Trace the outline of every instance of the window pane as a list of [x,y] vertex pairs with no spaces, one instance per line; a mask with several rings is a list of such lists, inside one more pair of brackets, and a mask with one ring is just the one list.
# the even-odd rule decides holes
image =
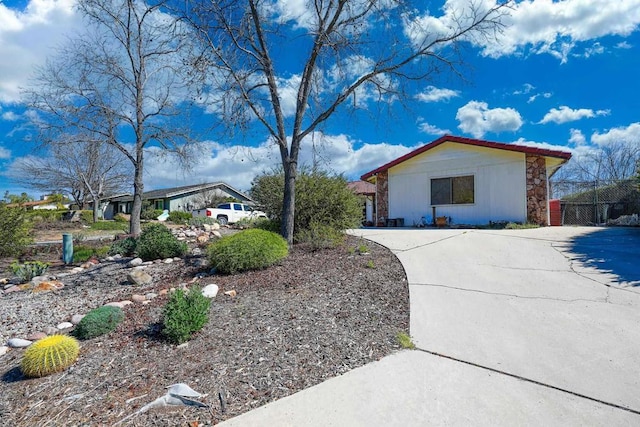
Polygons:
[[467,204],[474,203],[474,176],[465,176],[463,177],[458,177],[452,178],[452,203],[457,204]]
[[431,179],[431,205],[451,204],[451,178],[442,178],[440,179]]
[[243,210],[241,204],[234,204],[233,207],[234,205],[234,210],[241,211]]

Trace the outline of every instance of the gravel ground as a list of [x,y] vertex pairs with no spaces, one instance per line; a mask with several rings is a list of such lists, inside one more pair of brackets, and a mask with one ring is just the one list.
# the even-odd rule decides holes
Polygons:
[[[18,367],[24,350],[12,349],[0,359],[0,390],[0,425],[112,425],[164,394],[168,385],[181,382],[208,396],[200,400],[208,406],[201,408],[181,406],[152,410],[128,419],[124,424],[138,426],[211,425],[311,386],[387,355],[398,349],[396,333],[408,330],[409,314],[407,282],[401,264],[388,249],[350,237],[345,247],[314,252],[296,246],[287,259],[268,269],[227,276],[208,276],[198,281],[202,285],[217,283],[221,290],[212,304],[209,323],[185,346],[176,347],[164,341],[160,333],[161,312],[168,296],[155,297],[148,305],[135,304],[125,308],[125,321],[111,334],[82,342],[79,361],[64,372],[40,379],[25,379]],[[59,291],[35,293],[25,291],[0,295],[1,328],[0,338],[21,337],[67,320],[74,314],[86,312],[107,302],[129,299],[133,293],[142,294],[180,286],[204,271],[201,257],[188,257],[178,263],[150,265],[146,270],[155,278],[152,285],[134,288],[126,282],[126,261],[102,263],[83,273],[62,278],[66,286]],[[354,249],[364,243],[370,252],[362,256]],[[232,289],[238,293],[235,297],[225,296],[223,292]]]

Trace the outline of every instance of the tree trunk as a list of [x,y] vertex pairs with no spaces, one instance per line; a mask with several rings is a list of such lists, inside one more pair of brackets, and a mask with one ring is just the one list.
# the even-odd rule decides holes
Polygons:
[[99,217],[98,212],[100,205],[100,200],[94,197],[93,206],[93,221],[94,223],[98,222]]
[[284,167],[284,174],[285,176],[283,205],[281,231],[283,236],[291,247],[293,243],[294,229],[295,199],[295,184],[297,172],[297,164],[290,160],[286,160]]
[[143,169],[142,160],[139,155],[137,164],[135,165],[134,178],[134,193],[130,221],[130,233],[135,236],[139,236],[141,232],[141,227],[140,218],[142,207],[142,195],[144,190],[143,179]]

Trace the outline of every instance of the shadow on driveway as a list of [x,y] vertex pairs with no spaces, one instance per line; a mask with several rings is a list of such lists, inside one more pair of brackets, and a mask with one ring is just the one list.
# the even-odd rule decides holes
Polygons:
[[599,229],[587,234],[576,237],[569,241],[569,249],[584,266],[595,268],[601,271],[615,275],[621,284],[636,287],[640,286],[640,228],[620,227]]

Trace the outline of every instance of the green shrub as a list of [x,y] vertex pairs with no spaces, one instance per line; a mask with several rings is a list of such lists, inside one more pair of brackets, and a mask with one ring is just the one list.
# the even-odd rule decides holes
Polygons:
[[100,258],[104,257],[108,254],[110,250],[110,246],[95,247],[80,245],[74,247],[73,260],[74,263],[81,263],[86,261],[93,257]]
[[177,211],[171,211],[169,214],[168,220],[176,224],[188,224],[192,217],[191,213],[189,212]]
[[17,207],[7,207],[5,203],[0,202],[0,257],[18,256],[32,241],[30,237],[32,225],[26,218],[26,212],[23,208]]
[[128,223],[129,221],[129,220],[125,214],[119,213],[114,216],[113,221],[123,223]]
[[206,297],[202,295],[201,290],[198,286],[194,286],[186,293],[181,288],[172,293],[169,300],[165,306],[163,312],[163,335],[170,341],[176,344],[180,344],[189,340],[193,334],[203,328],[208,321],[208,315],[211,301]]
[[78,324],[73,332],[76,337],[83,340],[94,338],[108,333],[112,331],[121,323],[124,318],[124,313],[121,308],[110,306],[103,306],[92,310],[86,314]]
[[116,255],[118,254],[126,257],[133,256],[136,252],[137,243],[137,239],[130,237],[124,238],[126,239],[117,240],[112,244],[108,250],[107,255]]
[[218,222],[215,218],[209,217],[203,217],[197,216],[199,217],[193,217],[190,219],[188,224],[191,226],[201,227],[203,224],[207,224],[212,225],[218,223]]
[[49,265],[48,263],[37,261],[29,261],[22,263],[16,261],[9,266],[13,274],[19,278],[23,282],[28,282],[35,277],[45,274],[48,269]]
[[280,233],[281,226],[279,222],[275,220],[264,218],[257,218],[253,223],[253,227],[256,228],[276,233]]
[[211,244],[208,249],[209,259],[213,267],[223,274],[230,274],[242,271],[265,268],[285,258],[288,254],[288,246],[286,241],[278,234],[258,229],[250,229],[223,238]]
[[329,225],[313,222],[307,228],[297,233],[297,241],[300,243],[304,243],[309,244],[312,250],[316,250],[336,247],[344,243],[345,237],[344,233]]
[[163,210],[157,209],[148,209],[142,211],[140,217],[143,220],[156,220],[158,216],[160,216],[163,212]]
[[[309,229],[313,223],[321,223],[329,226],[336,230],[341,231],[359,226],[362,220],[363,210],[362,200],[348,188],[346,179],[342,175],[335,176],[323,171],[311,171],[301,167],[296,180],[294,231],[294,239],[298,241],[299,233]],[[280,224],[282,219],[281,213],[283,204],[284,175],[281,171],[273,173],[265,173],[255,178],[252,183],[251,194],[268,216]]]
[[93,211],[89,210],[82,210],[80,211],[80,215],[81,221],[85,224],[89,224],[93,223]]
[[90,229],[95,230],[104,230],[102,231],[109,230],[122,231],[127,232],[129,227],[128,228],[128,223],[125,223],[117,221],[98,221],[90,224]]
[[187,251],[187,244],[178,240],[164,224],[152,223],[144,227],[137,244],[136,251],[139,257],[145,260],[152,260],[179,256],[183,256]]
[[66,214],[70,211],[66,209],[56,210],[51,210],[40,209],[36,210],[27,211],[27,217],[35,222],[55,222],[62,221],[65,214]]
[[34,378],[46,376],[63,370],[69,367],[77,360],[79,353],[79,344],[77,340],[71,337],[64,335],[51,335],[35,342],[26,349],[21,362],[21,370],[25,376]]

